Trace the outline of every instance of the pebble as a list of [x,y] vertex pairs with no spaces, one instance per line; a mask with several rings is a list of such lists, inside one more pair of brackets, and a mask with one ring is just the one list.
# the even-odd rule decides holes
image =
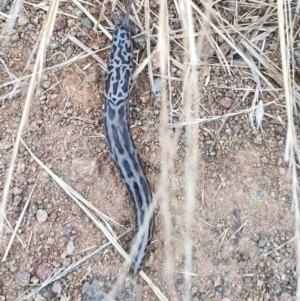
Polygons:
[[264,248],[266,246],[267,240],[265,236],[260,236],[258,243],[258,247],[260,248]]
[[140,34],[138,35],[133,38],[134,48],[140,50],[145,49],[146,47],[146,34]]
[[223,97],[225,98],[221,98],[219,101],[219,105],[223,107],[224,108],[229,109],[232,105],[232,99],[228,97]]
[[59,30],[64,29],[66,27],[67,23],[67,22],[66,18],[62,16],[58,16],[55,22],[55,27]]
[[21,189],[17,187],[13,187],[12,191],[13,195],[20,195],[22,193],[22,189]]
[[74,253],[75,247],[73,241],[69,241],[69,243],[68,243],[66,251],[68,255],[72,255]]
[[39,265],[37,270],[36,275],[41,281],[44,281],[49,278],[52,273],[52,272],[51,268],[44,264],[40,264],[42,265]]
[[65,55],[67,59],[69,59],[73,53],[74,51],[74,47],[70,46],[68,46],[65,52]]
[[253,143],[257,145],[262,145],[262,139],[260,137],[256,137],[255,139],[254,137]]
[[24,271],[21,271],[17,273],[16,277],[16,281],[18,285],[24,286],[29,284],[30,280],[30,274],[28,272]]
[[154,80],[154,84],[153,91],[155,93],[160,92],[162,88],[161,78],[158,78]]
[[51,40],[49,44],[49,48],[53,50],[58,48],[62,45],[61,44],[60,42],[55,40]]
[[246,277],[243,278],[243,280],[245,284],[250,284],[252,281],[251,277],[246,276]]
[[7,52],[0,50],[0,58],[2,58],[2,59],[7,57]]
[[175,283],[175,286],[178,291],[182,291],[184,287],[184,281],[180,279],[177,279]]
[[55,293],[60,293],[61,291],[61,286],[60,281],[55,281],[52,286],[52,291]]
[[48,89],[51,85],[51,82],[49,81],[45,81],[41,83],[41,85],[44,89]]
[[223,290],[223,296],[229,296],[231,293],[231,288],[225,287]]
[[36,214],[37,220],[39,224],[43,224],[45,221],[46,223],[46,221],[48,217],[48,213],[44,210],[37,210],[37,213]]
[[71,181],[77,182],[80,181],[89,184],[95,183],[97,180],[99,175],[98,162],[96,158],[86,157],[82,157],[78,158],[74,158],[70,169],[70,173]]
[[250,196],[252,200],[257,200],[261,198],[262,194],[262,192],[258,190],[250,190]]
[[29,20],[26,16],[22,15],[18,18],[18,25],[21,26],[26,26],[24,25],[28,24]]
[[286,131],[283,125],[279,125],[275,128],[275,132],[281,136],[284,137],[286,136]]
[[93,22],[88,18],[82,18],[80,24],[81,22],[81,25],[89,29],[93,28]]
[[19,39],[19,35],[20,34],[16,33],[12,35],[11,35],[10,39],[12,42],[16,42],[19,41],[20,37]]
[[216,286],[215,288],[216,292],[220,293],[221,295],[223,292],[223,287],[221,286]]
[[250,258],[249,253],[247,252],[242,252],[241,255],[242,260],[244,261],[248,261]]

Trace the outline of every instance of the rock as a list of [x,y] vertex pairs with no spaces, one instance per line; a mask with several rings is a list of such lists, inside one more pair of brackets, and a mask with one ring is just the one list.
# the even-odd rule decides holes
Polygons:
[[24,271],[21,271],[17,273],[16,278],[15,278],[18,285],[25,286],[29,284],[30,282],[30,274],[28,272]]
[[255,139],[254,137],[253,143],[257,145],[262,145],[262,141],[261,137],[256,137]]
[[55,22],[55,28],[57,28],[59,30],[64,29],[66,27],[67,23],[67,22],[66,18],[62,16],[58,16]]
[[40,264],[42,265],[39,265],[37,270],[36,275],[41,281],[44,281],[49,278],[52,273],[52,272],[51,268],[44,264]]
[[275,132],[281,136],[284,137],[286,136],[286,131],[283,125],[279,125],[275,128]]
[[229,296],[231,293],[231,289],[226,287],[223,289],[223,296]]
[[11,35],[10,39],[12,42],[16,42],[19,41],[20,37],[19,39],[19,35],[20,34],[16,33],[12,35]]
[[223,107],[224,108],[229,109],[232,105],[232,99],[228,97],[223,97],[225,98],[221,98],[219,101],[219,105]]
[[69,59],[73,53],[74,52],[74,48],[72,46],[68,46],[65,52],[65,55],[67,59]]
[[250,284],[252,281],[251,277],[246,276],[246,277],[243,278],[243,280],[245,284]]
[[290,301],[294,300],[292,296],[288,293],[287,292],[283,292],[279,298],[280,301]]
[[260,248],[264,248],[267,242],[267,240],[265,236],[260,236],[258,243],[258,247]]
[[18,25],[21,26],[26,26],[24,25],[28,24],[29,20],[26,16],[22,15],[18,18]]
[[69,243],[68,243],[66,251],[68,255],[72,255],[74,253],[75,247],[73,241],[69,241]]
[[93,22],[88,18],[82,18],[80,24],[81,22],[81,25],[89,29],[93,28]]
[[44,90],[49,89],[50,85],[51,87],[51,82],[48,80],[41,83],[42,88],[46,89]]
[[60,42],[55,40],[51,40],[49,44],[49,48],[53,50],[59,48],[61,46]]
[[158,78],[154,80],[154,84],[153,91],[155,93],[160,92],[162,88],[161,78]]
[[249,253],[247,252],[242,252],[241,255],[242,260],[244,261],[248,261],[250,258]]
[[184,281],[181,279],[177,279],[175,283],[175,286],[178,291],[183,291],[184,285]]
[[258,190],[250,190],[250,196],[252,200],[257,200],[261,198],[262,196],[262,192]]
[[60,293],[61,291],[61,286],[60,281],[55,281],[52,286],[52,292],[56,293]]
[[17,187],[13,187],[12,191],[13,195],[20,195],[22,193],[22,189]]
[[7,52],[0,50],[0,58],[2,58],[2,59],[7,57]]
[[36,214],[37,220],[39,224],[43,224],[45,221],[46,223],[46,221],[48,217],[48,213],[44,210],[37,210],[37,213]]
[[133,39],[134,48],[140,50],[145,49],[146,47],[146,34],[140,34],[136,36]]
[[81,181],[90,184],[94,183],[97,179],[99,175],[98,168],[98,164],[97,159],[89,157],[82,157],[78,158],[74,158],[72,162],[72,164],[70,170],[71,181],[76,182]]

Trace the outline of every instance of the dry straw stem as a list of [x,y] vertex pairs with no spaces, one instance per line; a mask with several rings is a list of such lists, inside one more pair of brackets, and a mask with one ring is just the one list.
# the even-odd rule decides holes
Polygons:
[[294,70],[290,71],[290,51],[292,48],[293,39],[289,38],[293,36],[292,32],[293,28],[289,26],[292,14],[290,4],[287,8],[287,2],[283,3],[283,0],[277,0],[277,6],[278,20],[280,43],[281,58],[282,62],[283,83],[286,100],[286,110],[288,121],[287,134],[286,139],[285,160],[289,162],[290,168],[292,172],[293,186],[293,203],[295,211],[295,234],[297,261],[297,291],[296,295],[297,301],[300,301],[300,274],[299,270],[300,260],[300,233],[299,235],[300,219],[299,204],[298,200],[299,194],[299,185],[297,176],[296,157],[299,163],[300,156],[299,155],[299,149],[294,120],[294,108],[296,108],[296,99],[294,83],[291,80],[291,74],[294,74]]
[[14,145],[11,163],[9,168],[4,188],[2,201],[0,205],[0,235],[2,235],[4,219],[6,204],[9,192],[10,185],[12,180],[13,172],[18,152],[20,141],[24,127],[27,124],[31,101],[37,82],[37,76],[38,70],[42,68],[47,46],[53,30],[54,24],[59,2],[59,0],[52,0],[50,8],[46,17],[45,23],[43,27],[40,43],[30,82],[27,95],[25,102],[19,127],[15,143]]
[[[106,216],[102,213],[97,210],[85,199],[77,192],[67,184],[54,173],[37,158],[31,151],[25,142],[21,139],[24,146],[32,157],[53,179],[65,192],[68,196],[76,202],[76,203],[99,229],[100,229],[109,241],[116,249],[122,256],[128,264],[131,262],[131,258],[124,250],[117,240],[117,236],[111,228],[107,229],[104,224],[100,222],[88,208],[89,207],[98,212],[102,220],[106,221]],[[160,300],[168,300],[164,295],[159,289],[145,273],[141,271],[140,274],[143,278]],[[105,222],[106,226],[109,225]]]
[[183,39],[183,45],[189,51],[185,52],[184,59],[185,64],[184,77],[185,78],[183,95],[184,99],[184,113],[187,122],[186,131],[187,142],[186,146],[185,177],[185,221],[186,231],[184,237],[184,253],[186,258],[185,263],[185,283],[184,296],[185,300],[189,300],[190,298],[191,277],[192,269],[192,241],[191,232],[193,225],[196,200],[196,189],[197,173],[198,151],[199,149],[198,140],[193,137],[198,131],[198,125],[194,123],[194,120],[198,118],[199,105],[198,100],[200,99],[199,94],[197,64],[198,60],[194,35],[194,22],[192,10],[191,1],[189,0],[184,2],[180,1],[180,6],[182,13],[181,17],[183,26],[183,32],[186,33],[186,38]]

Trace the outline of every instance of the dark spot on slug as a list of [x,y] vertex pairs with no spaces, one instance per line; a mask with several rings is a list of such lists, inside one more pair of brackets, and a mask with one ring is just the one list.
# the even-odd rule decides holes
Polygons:
[[[138,208],[143,208],[142,207],[142,199],[138,185],[136,182],[134,182],[133,187],[135,192],[136,200],[139,204],[136,205],[140,207]],[[141,213],[140,216],[140,221],[143,222],[144,220],[144,211],[141,209],[140,212]]]
[[115,110],[112,109],[110,105],[108,108],[108,115],[111,121],[112,120],[113,120],[115,116]]
[[112,124],[112,132],[113,140],[117,149],[118,149],[119,153],[123,155],[124,153],[124,151],[121,145],[120,140],[116,126]]
[[132,172],[129,164],[127,160],[125,159],[123,159],[123,164],[128,178],[129,176],[129,178],[133,177],[133,173]]
[[146,197],[146,202],[149,207],[150,204],[150,195],[148,194],[152,193],[148,190],[148,186],[143,177],[140,177],[140,183],[143,189],[144,194]]

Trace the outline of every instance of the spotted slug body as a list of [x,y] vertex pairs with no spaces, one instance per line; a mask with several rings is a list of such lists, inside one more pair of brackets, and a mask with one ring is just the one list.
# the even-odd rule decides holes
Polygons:
[[113,36],[111,51],[106,77],[105,86],[105,97],[106,95],[104,124],[105,130],[105,135],[110,154],[127,188],[130,199],[135,215],[135,237],[133,241],[137,240],[139,230],[143,228],[141,239],[139,239],[137,252],[133,252],[133,258],[131,264],[131,272],[135,275],[139,272],[144,261],[148,246],[151,242],[154,226],[154,220],[152,214],[149,222],[145,219],[149,211],[149,207],[152,201],[152,196],[149,184],[142,166],[140,158],[132,138],[129,125],[129,95],[132,83],[133,63],[133,51],[131,37],[131,32],[129,26],[129,8],[125,17],[121,22],[114,17],[115,25]]

